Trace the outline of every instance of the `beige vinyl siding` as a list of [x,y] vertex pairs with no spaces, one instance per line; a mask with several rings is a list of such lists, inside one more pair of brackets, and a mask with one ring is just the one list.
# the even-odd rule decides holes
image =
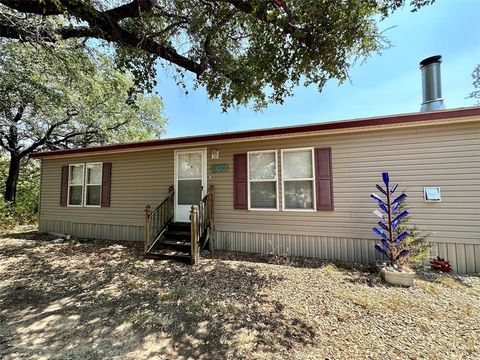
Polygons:
[[[291,137],[211,144],[207,146],[208,168],[208,184],[214,184],[216,191],[216,229],[220,238],[235,237],[235,249],[241,248],[258,234],[285,235],[291,241],[305,241],[302,246],[304,257],[327,253],[341,260],[348,252],[350,259],[356,259],[360,250],[362,258],[371,259],[377,256],[369,244],[375,239],[371,229],[375,224],[375,218],[371,213],[377,205],[368,195],[375,190],[375,183],[381,182],[381,171],[388,171],[392,179],[400,184],[400,189],[405,188],[409,196],[407,200],[413,221],[422,230],[431,234],[429,240],[434,243],[439,255],[451,255],[458,269],[471,269],[473,265],[480,271],[480,249],[476,250],[480,244],[480,118],[473,122],[442,124],[348,133]],[[98,237],[107,237],[112,230],[105,226],[92,230],[94,224],[117,225],[115,239],[141,238],[143,223],[143,211],[146,204],[156,205],[162,200],[173,181],[174,148],[87,156],[45,159],[42,163],[41,223],[47,230],[68,222],[75,225],[62,225],[80,230],[82,223],[89,224],[82,232],[90,234],[99,233]],[[233,207],[233,154],[259,150],[278,150],[278,162],[281,167],[280,149],[331,146],[335,211],[313,212],[236,210]],[[111,204],[110,208],[72,208],[59,206],[61,166],[73,163],[95,161],[112,162],[112,181]],[[440,186],[443,200],[439,203],[424,203],[422,190],[426,186]],[[227,164],[230,169],[224,173],[212,173],[212,164]],[[315,249],[315,237],[327,248],[321,254]],[[281,168],[279,168],[279,209],[282,204]],[[266,247],[259,238],[255,238],[257,252]],[[220,152],[220,158],[212,161],[211,153],[214,148]],[[347,239],[344,246],[336,246],[336,239]],[[240,232],[244,234],[245,244],[241,244]],[[348,244],[352,241],[357,241],[352,249]],[[195,144],[194,148],[202,148],[202,144]]]
[[[64,159],[48,159],[42,161],[41,211],[40,216],[41,220],[64,220],[78,223],[135,226],[143,226],[144,216],[144,211],[146,204],[156,205],[168,194],[168,187],[173,184],[173,149],[167,149],[133,154],[110,154]],[[59,205],[60,199],[60,181],[61,167],[73,163],[81,163],[84,162],[112,162],[111,191],[111,207],[96,208],[86,207],[63,207]]]
[[[375,224],[375,218],[371,213],[377,205],[368,195],[375,190],[375,183],[381,182],[381,171],[389,171],[391,178],[400,184],[400,189],[405,188],[409,196],[407,200],[413,221],[424,231],[431,233],[430,241],[457,243],[480,243],[480,124],[472,123],[431,126],[350,134],[308,137],[221,145],[215,147],[220,153],[220,160],[210,160],[210,163],[228,164],[233,169],[233,154],[256,150],[281,149],[313,146],[315,147],[332,147],[332,164],[335,211],[312,212],[233,210],[233,172],[223,173],[209,173],[210,181],[215,184],[217,194],[216,215],[217,230],[225,231],[244,231],[246,225],[250,232],[331,236],[369,239],[373,237],[371,229]],[[423,186],[440,186],[442,194],[442,203],[424,203],[423,198]],[[283,200],[280,187],[279,201]]]

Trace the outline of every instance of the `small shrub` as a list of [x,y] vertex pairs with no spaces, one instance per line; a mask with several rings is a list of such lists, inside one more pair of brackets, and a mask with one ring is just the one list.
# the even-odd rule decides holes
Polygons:
[[294,266],[295,262],[293,258],[289,255],[289,248],[282,248],[279,246],[275,247],[275,246],[272,241],[269,241],[269,245],[271,249],[270,254],[272,257],[272,263],[276,264],[277,265],[290,266]]
[[335,264],[331,263],[328,264],[322,268],[322,271],[327,274],[331,276],[338,274],[339,270]]
[[[430,255],[431,245],[427,240],[430,234],[420,231],[415,224],[411,224],[411,220],[410,216],[407,216],[401,220],[395,234],[397,236],[404,231],[408,231],[409,235],[405,240],[401,246],[410,250],[410,255],[399,260],[400,265],[414,268],[416,267],[420,267],[429,259]],[[407,206],[407,202],[400,203],[399,211],[403,211]]]

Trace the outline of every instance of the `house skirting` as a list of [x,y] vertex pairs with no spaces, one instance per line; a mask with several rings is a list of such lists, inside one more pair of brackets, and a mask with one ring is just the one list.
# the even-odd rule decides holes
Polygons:
[[[265,254],[270,254],[317,258],[324,259],[368,264],[383,259],[374,248],[376,241],[372,239],[366,239],[346,237],[283,234],[231,231],[216,230],[215,234],[214,249]],[[123,240],[144,241],[144,226],[86,223],[65,220],[47,219],[41,219],[39,225],[39,231],[69,234],[76,237],[116,240]],[[449,260],[454,271],[465,273],[480,273],[480,245],[472,244],[437,242],[432,242],[431,257],[439,256]]]
[[[381,255],[374,248],[376,241],[372,239],[342,237],[262,233],[227,231],[217,231],[215,239],[214,249],[218,249],[245,252],[307,257],[367,264],[382,259]],[[480,273],[480,245],[456,243],[444,243],[432,242],[431,257],[439,256],[449,260],[454,271],[464,273]]]
[[110,224],[87,223],[64,220],[46,219],[41,219],[39,223],[39,232],[52,232],[65,234],[69,234],[75,237],[86,238],[106,239],[111,240],[123,240],[144,241],[144,226],[138,226]]

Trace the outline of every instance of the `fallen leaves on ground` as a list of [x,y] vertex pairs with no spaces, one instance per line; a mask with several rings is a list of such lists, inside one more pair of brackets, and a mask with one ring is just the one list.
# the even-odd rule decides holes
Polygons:
[[90,241],[82,242],[74,239],[63,243],[50,243],[55,237],[36,234],[33,228],[21,228],[14,232],[3,234],[0,239],[0,357],[8,359],[26,358],[91,359],[103,358],[118,359],[169,358],[222,359],[313,359],[322,358],[349,359],[358,357],[375,359],[396,358],[478,358],[480,354],[480,278],[473,276],[445,275],[426,271],[420,273],[413,288],[388,287],[368,268],[311,259],[282,259],[266,256],[226,252],[217,252],[202,258],[196,267],[176,262],[145,260],[142,255],[142,244],[131,242]]

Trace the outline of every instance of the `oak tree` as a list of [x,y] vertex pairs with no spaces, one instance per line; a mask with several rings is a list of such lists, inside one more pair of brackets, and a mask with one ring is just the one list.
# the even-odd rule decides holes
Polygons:
[[0,33],[2,37],[34,42],[59,42],[68,39],[94,39],[91,46],[101,43],[112,45],[119,66],[126,67],[135,74],[135,85],[150,91],[155,84],[155,77],[158,67],[157,60],[162,60],[162,66],[173,65],[175,71],[170,71],[180,85],[184,87],[184,76],[192,73],[195,86],[204,86],[210,98],[219,98],[224,109],[252,102],[255,108],[265,107],[269,102],[281,103],[285,97],[291,95],[293,87],[299,84],[315,84],[320,90],[330,78],[343,82],[348,78],[348,71],[354,62],[366,59],[370,54],[381,51],[388,43],[379,29],[379,22],[393,12],[407,5],[413,12],[426,5],[432,4],[435,0],[347,0],[343,1],[319,0],[109,0],[0,0]]
[[70,41],[55,45],[55,52],[43,46],[36,46],[9,40],[0,42],[0,156],[5,153],[9,155],[9,172],[5,180],[4,201],[15,203],[20,167],[32,152],[48,149],[52,150],[101,144],[156,138],[163,132],[165,123],[162,113],[162,101],[157,95],[131,94],[132,80],[128,72],[117,71],[110,57],[104,54],[88,51],[77,41]]

